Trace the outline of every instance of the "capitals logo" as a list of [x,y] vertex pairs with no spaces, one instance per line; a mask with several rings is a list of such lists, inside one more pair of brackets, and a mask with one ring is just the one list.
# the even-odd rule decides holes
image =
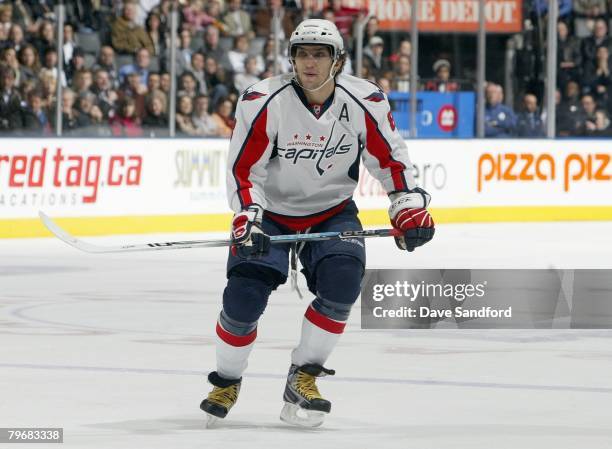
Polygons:
[[374,102],[377,102],[375,103],[381,102],[385,100],[384,94],[381,92],[373,92],[373,93],[363,99]]
[[256,100],[263,97],[267,95],[267,94],[262,93],[255,91],[247,91],[249,90],[245,91],[242,97],[242,101],[251,101]]
[[306,141],[300,140],[297,134],[293,136],[293,140],[289,142],[287,146],[308,146],[305,148],[276,148],[279,157],[287,160],[295,166],[302,161],[316,161],[315,165],[315,169],[320,176],[333,167],[333,163],[330,159],[337,155],[349,153],[351,149],[351,144],[343,143],[347,134],[342,134],[336,142],[332,144],[334,130],[336,122],[334,122],[329,136],[319,136],[313,143],[311,140],[313,136],[306,134]]

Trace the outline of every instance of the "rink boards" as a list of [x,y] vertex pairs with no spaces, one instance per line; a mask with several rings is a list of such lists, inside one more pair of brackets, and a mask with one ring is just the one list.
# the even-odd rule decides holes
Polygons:
[[[230,213],[226,203],[226,159],[229,141],[221,139],[3,139],[0,151],[0,238],[49,236],[37,219],[39,209],[57,219],[58,223],[76,235],[94,235],[155,232],[222,231],[228,228]],[[611,143],[607,140],[408,140],[407,144],[414,165],[416,182],[432,194],[432,214],[438,223],[576,220],[612,220],[612,182]],[[379,183],[362,168],[355,196],[364,226],[388,224],[386,196]],[[314,159],[305,157],[296,163],[315,164]]]

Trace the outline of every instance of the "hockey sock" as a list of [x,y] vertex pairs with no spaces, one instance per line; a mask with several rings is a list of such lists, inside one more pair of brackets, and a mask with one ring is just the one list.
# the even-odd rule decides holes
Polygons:
[[[297,347],[292,351],[292,363],[300,366],[313,363],[323,365],[335,347],[342,333],[343,333],[350,310],[351,304],[336,303],[318,298],[307,308],[302,324],[302,328],[300,341]],[[335,310],[335,319],[321,312],[322,309],[328,312]],[[319,306],[324,303],[325,307]]]
[[222,311],[219,317],[216,328],[216,344],[217,372],[222,378],[229,379],[240,379],[248,364],[248,358],[253,347],[257,334],[257,322],[246,323],[235,321],[230,318]]
[[360,285],[363,273],[363,263],[355,257],[342,255],[333,255],[320,261],[316,269],[316,285],[317,297],[308,308],[303,319],[301,338],[297,348],[292,352],[292,362],[299,366],[309,363],[324,364],[336,345],[343,332],[353,304],[360,293]]

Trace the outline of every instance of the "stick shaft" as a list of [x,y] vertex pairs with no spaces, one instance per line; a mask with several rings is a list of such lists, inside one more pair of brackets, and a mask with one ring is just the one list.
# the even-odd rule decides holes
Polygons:
[[[40,210],[39,215],[42,222],[52,234],[69,245],[86,252],[93,253],[110,253],[133,252],[196,248],[223,247],[229,246],[233,243],[229,239],[215,240],[196,240],[178,241],[158,242],[112,246],[104,246],[92,244],[81,240],[71,235]],[[278,235],[270,236],[271,244],[288,244],[298,242],[320,241],[325,240],[381,237],[398,236],[402,233],[394,229],[377,229],[360,231],[328,232],[300,234]]]

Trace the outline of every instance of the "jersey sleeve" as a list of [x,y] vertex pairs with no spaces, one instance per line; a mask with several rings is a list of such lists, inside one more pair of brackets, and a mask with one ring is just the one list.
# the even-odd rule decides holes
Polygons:
[[271,155],[274,141],[269,132],[269,111],[266,95],[258,92],[249,92],[242,95],[238,101],[236,113],[236,124],[231,138],[228,158],[227,179],[227,191],[229,206],[233,211],[237,212],[254,203],[258,204],[265,209],[267,205],[264,190],[264,183],[267,177],[267,165]]
[[365,136],[361,137],[365,148],[362,154],[363,162],[370,174],[380,182],[387,193],[410,191],[416,187],[413,171],[413,166],[409,158],[407,147],[404,140],[399,134],[392,116],[390,106],[386,96],[378,90],[365,98],[364,113]]

